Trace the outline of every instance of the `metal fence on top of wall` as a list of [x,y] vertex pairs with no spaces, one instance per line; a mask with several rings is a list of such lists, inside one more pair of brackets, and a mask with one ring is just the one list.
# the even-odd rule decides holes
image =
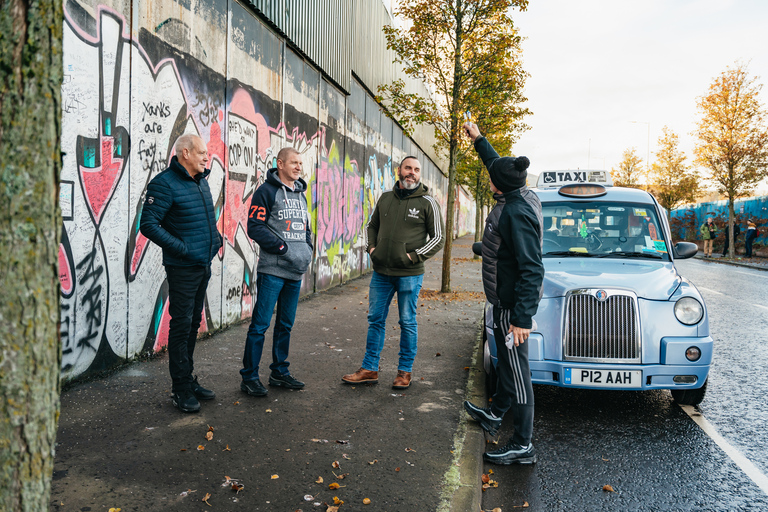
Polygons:
[[[365,273],[371,267],[365,248],[365,226],[378,196],[394,184],[396,163],[407,154],[415,154],[423,161],[423,179],[444,209],[448,181],[438,167],[422,150],[427,143],[415,144],[384,114],[368,91],[376,88],[348,76],[345,90],[338,87],[351,57],[318,69],[324,57],[312,45],[349,43],[353,36],[337,34],[342,17],[317,23],[327,31],[306,31],[291,24],[299,14],[311,17],[313,2],[262,2],[262,7],[280,4],[292,6],[282,26],[297,39],[289,43],[248,4],[233,0],[66,0],[64,7],[64,79],[62,87],[62,149],[64,156],[60,185],[63,231],[59,257],[61,289],[62,378],[68,379],[98,371],[147,351],[158,351],[166,345],[169,325],[167,286],[159,248],[145,239],[138,229],[146,185],[168,165],[174,140],[183,133],[197,133],[205,140],[211,160],[209,180],[215,203],[218,226],[226,242],[214,260],[201,331],[213,331],[250,317],[253,304],[258,247],[246,235],[249,202],[281,147],[292,146],[303,155],[316,250],[315,258],[303,284],[303,293],[326,289]],[[463,194],[458,200],[459,215],[472,230],[474,211]],[[340,10],[359,3],[339,0],[327,3]],[[355,33],[354,27],[345,26],[347,34]],[[306,45],[299,53],[296,40]]]

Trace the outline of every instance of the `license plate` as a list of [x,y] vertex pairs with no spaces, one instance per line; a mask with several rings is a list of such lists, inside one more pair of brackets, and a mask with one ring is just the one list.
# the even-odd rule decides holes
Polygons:
[[578,386],[611,387],[624,389],[633,388],[641,388],[642,382],[642,371],[638,370],[593,369],[577,368],[565,368],[564,377],[564,384]]

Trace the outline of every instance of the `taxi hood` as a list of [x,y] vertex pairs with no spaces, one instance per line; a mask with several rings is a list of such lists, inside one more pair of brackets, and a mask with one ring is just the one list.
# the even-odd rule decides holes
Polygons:
[[543,285],[543,297],[562,297],[570,290],[584,288],[615,288],[634,291],[638,298],[650,300],[669,300],[682,281],[673,263],[643,260],[632,260],[600,259],[572,257],[568,258],[544,258],[545,273]]

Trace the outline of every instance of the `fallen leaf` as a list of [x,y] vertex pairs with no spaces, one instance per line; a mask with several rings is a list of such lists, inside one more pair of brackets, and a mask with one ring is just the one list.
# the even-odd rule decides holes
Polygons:
[[499,507],[497,507],[493,509],[492,512],[502,512],[502,509]]
[[471,368],[468,366],[467,366],[463,368],[465,369],[463,370],[467,371]]
[[367,463],[370,465],[372,465],[378,462],[377,458],[376,460],[375,458],[374,460]]
[[338,489],[342,486],[336,482],[334,482],[328,485],[329,489],[333,490]]
[[188,495],[189,494],[196,492],[196,490],[189,489],[186,491],[184,491],[180,493],[180,496],[184,497]]
[[611,459],[609,459],[601,457],[601,460],[607,462]]
[[212,431],[208,431],[205,436],[205,438],[209,441],[211,441],[213,438],[213,433]]
[[121,508],[111,508],[110,507],[109,512],[121,512]]
[[237,493],[244,489],[244,485],[237,482],[233,482],[231,486],[231,489]]
[[415,452],[416,450],[411,448],[407,448],[409,447],[405,448],[405,452]]
[[367,505],[371,503],[371,500],[368,498],[364,498],[363,500],[363,504]]
[[241,403],[238,401],[236,401],[232,404],[234,405],[238,405]]
[[491,487],[489,484],[486,483],[482,485],[482,490],[485,491]]
[[491,474],[494,474],[494,471],[491,469],[489,469],[488,472],[489,476]]
[[185,448],[180,449],[181,452],[187,451],[187,449]]
[[343,444],[347,444],[350,442],[347,440],[336,440],[336,443]]
[[197,449],[198,451],[202,451],[205,450],[205,446],[201,445],[198,445]]
[[324,481],[322,477],[320,475],[317,480],[315,482],[319,484],[322,484]]
[[489,483],[490,479],[489,475],[485,474],[482,474],[481,476],[481,480],[483,484],[485,484]]
[[211,495],[210,493],[206,493],[204,497],[201,501],[206,503],[209,506],[213,506],[207,501],[210,499]]
[[349,475],[349,473],[345,473],[341,474],[338,475],[334,473],[334,476],[336,476],[336,478],[342,480],[347,476]]
[[226,449],[221,450],[224,451],[231,451],[231,450],[228,445],[228,443],[225,448]]
[[265,413],[266,411],[266,413],[270,413],[273,411],[270,409],[266,409]]
[[208,427],[208,431],[213,432],[215,430],[213,426],[212,428],[209,424]]
[[334,496],[333,499],[334,505],[340,506],[341,505],[345,502],[341,500],[338,497]]
[[396,470],[394,471],[399,472],[401,468],[399,467],[398,467],[394,469]]
[[605,484],[602,488],[603,491],[608,492],[615,492],[614,488],[610,485]]
[[332,467],[338,469],[340,468],[340,465],[338,461],[334,461],[332,464]]
[[435,356],[437,357],[441,356],[441,353],[437,352]]
[[279,477],[279,475],[277,474],[273,474],[271,477],[271,479],[278,479]]
[[314,496],[310,495],[305,495],[304,498],[305,501],[312,501],[314,498]]
[[351,459],[350,458],[346,453],[343,453],[342,455],[342,459],[343,458],[347,460]]
[[[328,506],[326,510],[326,512],[338,512],[339,508],[338,506]],[[335,307],[334,309],[336,309]]]

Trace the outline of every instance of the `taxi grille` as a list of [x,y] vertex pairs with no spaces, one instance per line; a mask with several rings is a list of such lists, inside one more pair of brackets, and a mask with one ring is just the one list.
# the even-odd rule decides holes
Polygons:
[[641,359],[639,323],[637,317],[637,306],[635,296],[623,291],[615,291],[599,290],[608,296],[602,302],[595,297],[598,290],[573,290],[568,296],[565,327],[564,346],[564,360],[577,361],[639,363]]

